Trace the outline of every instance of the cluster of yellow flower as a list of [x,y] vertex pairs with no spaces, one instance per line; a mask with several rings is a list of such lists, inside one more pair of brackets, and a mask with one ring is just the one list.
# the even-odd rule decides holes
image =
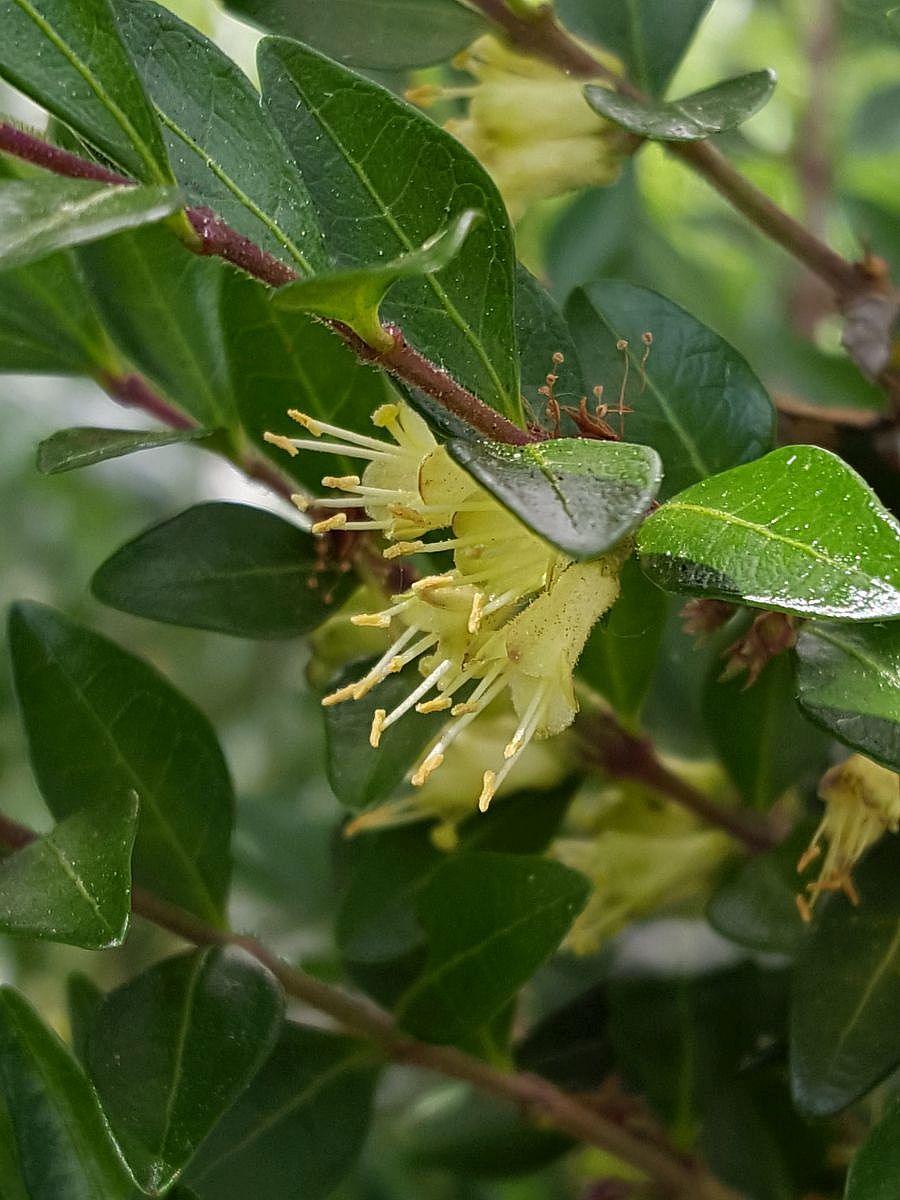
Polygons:
[[386,651],[361,679],[323,698],[325,706],[362,698],[386,678],[417,660],[422,679],[394,710],[377,709],[371,726],[370,743],[377,746],[384,731],[413,709],[420,713],[447,711],[450,722],[411,776],[419,787],[442,762],[449,745],[506,690],[519,722],[496,769],[484,770],[479,806],[484,810],[531,740],[562,732],[578,712],[571,675],[593,625],[612,605],[619,594],[619,571],[631,548],[626,543],[591,562],[575,562],[536,536],[453,461],[419,416],[403,404],[386,404],[373,413],[373,424],[389,433],[392,441],[341,429],[292,410],[289,415],[313,436],[295,439],[267,432],[267,440],[292,454],[316,449],[368,461],[361,475],[325,476],[322,484],[342,494],[323,500],[294,497],[298,507],[337,510],[312,526],[320,535],[337,529],[377,531],[389,542],[384,557],[452,553],[453,568],[421,578],[380,612],[354,615],[354,624],[389,628],[396,635]]

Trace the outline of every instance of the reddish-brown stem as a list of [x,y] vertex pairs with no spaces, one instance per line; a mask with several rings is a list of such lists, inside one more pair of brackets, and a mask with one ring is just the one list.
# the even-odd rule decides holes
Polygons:
[[298,273],[236,231],[209,209],[204,207],[194,207],[186,210],[187,219],[199,238],[199,245],[194,249],[201,255],[218,256],[273,287],[279,287],[298,279]]
[[152,389],[143,377],[133,373],[122,375],[103,373],[98,378],[99,385],[114,399],[125,406],[138,408],[154,418],[174,429],[187,429],[195,427],[196,422],[171,405]]
[[52,145],[8,123],[0,123],[0,150],[64,176],[120,185],[134,185],[134,180],[63,149]]

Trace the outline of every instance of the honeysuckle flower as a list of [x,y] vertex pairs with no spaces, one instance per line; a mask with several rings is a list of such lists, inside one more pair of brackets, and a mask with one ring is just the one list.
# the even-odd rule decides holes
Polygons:
[[[576,562],[541,540],[454,463],[420,417],[403,404],[388,404],[375,411],[372,422],[393,440],[355,433],[293,411],[289,414],[312,436],[298,439],[267,432],[267,440],[293,454],[308,450],[338,453],[368,461],[361,475],[323,477],[323,485],[341,492],[339,497],[314,501],[317,510],[335,508],[334,514],[313,524],[314,534],[340,529],[377,532],[386,539],[385,558],[450,552],[454,567],[422,578],[378,612],[353,614],[353,624],[390,630],[390,645],[365,674],[322,699],[323,706],[361,699],[392,674],[415,662],[423,678],[393,710],[376,708],[370,732],[370,744],[377,748],[384,731],[411,712],[448,712],[448,724],[412,774],[411,783],[420,788],[444,760],[451,745],[505,692],[519,722],[494,767],[483,770],[479,806],[484,811],[532,740],[558,734],[571,723],[578,709],[571,676],[591,629],[618,597],[620,568],[631,549],[626,542],[592,562]],[[309,498],[294,498],[302,511],[311,507]]]
[[854,754],[825,773],[820,782],[818,792],[825,805],[825,813],[808,847],[797,864],[797,872],[802,872],[821,855],[823,839],[827,844],[819,877],[805,886],[810,898],[798,895],[797,902],[802,918],[808,921],[819,895],[828,891],[842,891],[855,906],[860,901],[851,873],[852,869],[866,850],[886,832],[897,832],[900,827],[900,775],[859,754]]
[[[531,201],[583,187],[612,183],[618,176],[629,140],[623,132],[589,108],[582,93],[586,81],[609,87],[608,76],[589,81],[570,77],[556,67],[511,49],[501,38],[488,33],[477,40],[453,62],[479,82],[470,88],[440,89],[427,87],[411,90],[408,97],[424,106],[444,97],[468,97],[469,105],[466,118],[448,121],[445,127],[481,161],[496,183],[511,213],[516,217]],[[623,71],[618,60],[608,55],[598,56],[603,66],[618,76]]]

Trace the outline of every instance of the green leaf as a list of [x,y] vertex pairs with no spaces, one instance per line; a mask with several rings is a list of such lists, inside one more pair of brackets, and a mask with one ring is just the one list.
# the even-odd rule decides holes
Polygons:
[[105,995],[90,976],[81,972],[74,972],[66,979],[66,1004],[72,1048],[79,1062],[86,1067],[90,1032]]
[[213,947],[166,959],[110,993],[102,1003],[92,1030],[89,1049],[90,1072],[117,1141],[140,1187],[154,1195],[167,1190],[204,1139],[251,1081],[270,1054],[282,1023],[284,999],[276,979],[256,961],[231,948]]
[[215,924],[220,924],[230,875],[229,844],[233,805],[232,785],[216,737],[206,718],[150,666],[99,635],[75,624],[58,612],[32,602],[18,602],[10,611],[9,640],[15,683],[37,781],[52,813],[59,820],[108,797],[124,797],[136,792],[140,802],[140,818],[134,854],[134,878],[139,885]]
[[596,112],[638,136],[657,140],[681,142],[699,140],[736,127],[751,117],[768,102],[775,87],[775,74],[770,70],[759,70],[717,84],[679,99],[666,102],[643,102],[599,86],[587,85],[584,90],[587,102]]
[[[547,397],[538,390],[547,386],[547,375],[553,373],[557,378],[554,388],[555,395],[561,405],[578,407],[581,397],[587,395],[577,351],[563,315],[548,292],[529,271],[518,264],[516,281],[516,328],[520,354],[521,388],[529,420],[554,433],[554,421],[546,415]],[[563,436],[576,436],[579,429],[567,414],[561,414],[560,431]],[[553,356],[563,355],[562,363]]]
[[793,669],[789,657],[783,654],[769,661],[753,684],[748,687],[745,675],[720,682],[722,659],[715,662],[706,682],[703,697],[704,722],[712,743],[744,803],[758,810],[768,810],[776,799],[790,786],[817,778],[827,765],[829,740],[801,714],[794,699]]
[[27,179],[0,182],[0,270],[17,267],[45,257],[58,250],[107,237],[119,231],[158,221],[177,210],[181,201],[180,191],[170,187],[125,187],[41,174]]
[[158,125],[128,55],[119,37],[109,0],[0,0],[0,20],[4,33],[0,49],[0,75],[77,132],[91,146],[134,177],[145,182],[167,184],[173,181]]
[[149,619],[250,638],[289,638],[314,630],[346,596],[353,585],[352,577],[321,561],[314,539],[308,532],[267,511],[240,504],[208,503],[192,508],[148,530],[119,549],[97,569],[91,584],[94,595],[106,605]]
[[141,373],[202,426],[228,428],[234,423],[233,404],[227,366],[227,353],[219,315],[221,288],[229,270],[221,260],[204,259],[188,252],[168,229],[148,227],[137,232],[122,234],[79,250],[79,258],[95,303],[113,339]]
[[861,901],[856,908],[840,893],[824,904],[796,963],[791,1020],[791,1075],[795,1101],[804,1112],[818,1116],[838,1112],[861,1097],[900,1065],[900,1028],[895,1018],[900,999],[900,847],[894,836],[877,845],[853,876]]
[[482,852],[454,856],[444,863],[418,895],[418,918],[428,937],[428,957],[421,975],[401,999],[396,1011],[400,1025],[415,1035],[437,1042],[452,1042],[489,1021],[554,950],[587,900],[590,886],[584,877],[553,861],[536,857]]
[[249,1087],[211,1133],[186,1171],[186,1180],[202,1200],[244,1200],[251,1195],[270,1198],[296,1196],[308,1200],[324,1200],[352,1168],[366,1135],[377,1072],[370,1047],[352,1039],[286,1023],[271,1055]]
[[22,1177],[15,1134],[7,1104],[1,1090],[0,1092],[0,1186],[4,1200],[32,1200]]
[[447,444],[452,457],[531,530],[574,559],[586,559],[600,556],[633,531],[642,520],[659,489],[663,471],[658,455],[651,447],[617,442],[572,438],[535,442],[519,448],[481,440],[470,442],[456,440]]
[[0,272],[0,370],[94,375],[106,371],[113,373],[117,366],[117,357],[93,307],[91,299],[69,253],[58,253],[19,269]]
[[607,619],[597,624],[590,635],[578,665],[578,675],[609,701],[619,718],[634,726],[655,671],[668,608],[667,597],[644,575],[633,556],[625,562],[621,574],[621,592]]
[[798,860],[809,844],[816,826],[814,822],[802,821],[781,845],[741,864],[712,897],[706,909],[707,919],[720,934],[741,945],[765,953],[782,954],[792,957],[798,952],[808,931],[798,912],[796,898],[802,887],[796,868]]
[[131,880],[130,863],[137,825],[138,805],[134,793],[81,810],[61,822],[51,833],[26,846],[0,863],[0,927],[4,932],[98,950],[123,944],[130,921]]
[[844,1200],[895,1200],[897,1181],[900,1176],[900,1098],[895,1095],[886,1108],[879,1122],[870,1130],[851,1163],[847,1178]]
[[514,248],[506,214],[494,184],[471,155],[450,135],[385,90],[294,42],[273,38],[262,41],[258,58],[264,100],[297,159],[319,213],[328,246],[340,267],[361,268],[379,261],[389,262],[417,248],[447,221],[447,215],[475,207],[486,217],[442,274],[401,281],[384,305],[383,318],[400,326],[409,342],[485,401],[515,421],[521,421],[514,322]]
[[268,112],[260,105],[258,92],[237,65],[203,35],[170,12],[148,0],[112,0],[119,28],[161,121],[175,174],[194,204],[209,207],[237,231],[305,274],[321,267],[327,262],[318,222],[302,176]]
[[655,512],[641,528],[637,543],[644,567],[660,586],[676,591],[728,600],[804,616],[826,616],[858,621],[900,616],[900,528],[864,481],[838,457],[816,446],[786,446],[749,465],[741,466],[693,486]]
[[227,0],[226,7],[272,32],[295,38],[350,66],[386,69],[422,67],[448,59],[470,42],[486,27],[484,17],[455,0],[331,0],[326,6],[314,0]]
[[288,408],[298,408],[317,418],[352,429],[366,430],[371,412],[388,399],[384,377],[364,363],[326,326],[302,315],[288,315],[276,309],[272,289],[232,272],[225,282],[222,299],[222,321],[234,392],[243,426],[252,442],[285,474],[311,491],[321,490],[318,483],[325,474],[349,475],[359,467],[359,461],[324,453],[289,455],[264,440],[264,431],[289,434],[297,428],[287,416]]
[[448,227],[430,237],[422,246],[384,264],[371,264],[359,269],[324,274],[283,287],[274,294],[273,303],[277,309],[291,313],[308,313],[337,320],[347,325],[372,346],[383,351],[393,347],[394,338],[381,324],[379,309],[387,293],[399,279],[427,276],[444,268],[459,254],[470,231],[480,219],[480,213],[469,208],[457,216]]
[[678,4],[655,0],[630,0],[626,3],[598,3],[594,0],[557,0],[556,8],[564,24],[585,39],[612,51],[621,58],[630,79],[642,90],[659,96],[688,47],[697,26],[711,5],[711,0],[679,0]]
[[[662,459],[666,476],[660,497],[667,498],[701,479],[760,456],[772,446],[775,412],[766,391],[741,355],[726,342],[677,305],[654,292],[619,281],[606,280],[575,291],[564,309],[589,383],[605,387],[604,398],[614,408],[620,395],[633,411],[625,414],[625,439],[654,446]],[[646,331],[653,335],[649,353],[641,337]],[[616,347],[622,339],[628,342],[627,353]]]
[[0,990],[0,1094],[8,1106],[25,1195],[31,1200],[131,1200],[134,1185],[117,1151],[91,1085],[67,1047],[43,1023],[25,999],[7,987]]
[[797,699],[806,714],[840,740],[895,771],[900,771],[900,623],[859,626],[817,621],[804,626],[797,643]]
[[39,443],[37,450],[37,468],[43,474],[55,474],[92,465],[139,451],[211,437],[212,430],[202,429],[133,431],[91,427],[78,427],[58,431]]

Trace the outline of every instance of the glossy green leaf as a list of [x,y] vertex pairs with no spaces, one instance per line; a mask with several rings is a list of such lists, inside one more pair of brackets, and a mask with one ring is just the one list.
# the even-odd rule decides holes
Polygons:
[[448,59],[470,42],[485,28],[484,18],[456,0],[332,0],[324,5],[314,0],[226,0],[228,8],[271,32],[295,38],[350,66],[386,69],[422,67]]
[[286,1023],[271,1055],[248,1088],[205,1141],[187,1170],[186,1181],[202,1200],[246,1200],[248,1196],[282,1197],[297,1196],[307,1200],[324,1200],[351,1169],[366,1137],[377,1070],[371,1047],[356,1040]]
[[626,561],[621,572],[621,592],[607,619],[597,624],[591,632],[578,665],[579,676],[609,701],[619,718],[627,722],[635,723],[653,676],[668,609],[666,594],[649,581],[633,557]]
[[396,1012],[401,1025],[415,1035],[439,1042],[454,1041],[492,1018],[556,948],[588,898],[589,884],[583,876],[553,861],[533,856],[475,852],[450,858],[438,870],[418,896],[418,916],[428,940],[428,957],[421,974],[401,999]]
[[119,549],[97,569],[91,584],[94,595],[106,605],[149,619],[250,638],[292,638],[318,627],[353,587],[353,577],[321,561],[315,540],[307,531],[271,513],[245,505],[209,502],[192,508],[148,530]]
[[0,931],[97,950],[121,945],[129,927],[131,892],[131,856],[137,827],[138,805],[134,793],[80,810],[60,823],[51,833],[21,849],[0,864]]
[[757,462],[739,467],[693,486],[659,509],[641,528],[637,543],[644,567],[661,586],[676,591],[736,601],[803,616],[823,616],[865,621],[900,615],[900,527],[861,478],[835,455],[817,447],[806,445],[780,448]]
[[887,1106],[878,1123],[870,1130],[851,1163],[847,1178],[844,1200],[894,1200],[897,1190],[897,1181],[900,1177],[900,1098],[895,1095]]
[[318,210],[329,249],[341,267],[362,268],[379,260],[389,262],[416,249],[446,223],[447,216],[475,207],[485,216],[451,264],[439,274],[399,282],[383,307],[383,318],[400,326],[411,345],[446,368],[456,379],[515,422],[521,420],[514,324],[514,251],[507,216],[494,184],[471,155],[449,134],[385,90],[296,43],[281,39],[264,39],[258,57],[264,99],[297,160]]
[[648,139],[678,142],[700,140],[740,125],[764,106],[771,96],[775,86],[775,74],[769,70],[760,70],[728,80],[675,100],[664,102],[643,102],[602,87],[591,85],[585,86],[585,96],[588,103],[596,112],[632,133]]
[[711,5],[711,0],[678,0],[678,4],[655,0],[630,0],[626,3],[598,3],[594,0],[557,0],[556,8],[564,24],[585,39],[612,51],[621,59],[629,77],[640,89],[659,96],[689,45],[697,26]]
[[448,444],[449,454],[531,530],[574,559],[597,558],[633,531],[642,520],[658,491],[663,473],[659,457],[651,447],[610,441],[562,438],[515,447],[484,441],[454,441]]
[[171,1185],[206,1136],[252,1080],[270,1054],[281,1026],[284,1001],[279,985],[270,972],[241,952],[215,946],[164,960],[109,994],[100,1007],[90,1038],[89,1069],[117,1141],[140,1187],[157,1195]]
[[158,124],[118,33],[108,0],[0,0],[0,23],[4,33],[0,48],[0,75],[77,132],[87,142],[130,175],[149,183],[170,183],[172,178]]
[[300,314],[290,315],[276,309],[272,290],[253,280],[231,273],[224,284],[221,313],[234,393],[242,424],[252,442],[278,469],[310,491],[321,492],[320,480],[326,474],[343,475],[357,470],[360,462],[326,453],[302,453],[292,457],[263,439],[265,431],[293,436],[299,429],[287,416],[287,409],[298,408],[317,418],[363,432],[369,427],[370,414],[388,398],[382,374],[366,365],[326,326]]
[[797,645],[797,699],[806,714],[842,741],[892,769],[900,771],[900,622],[860,626],[818,621],[803,627]]
[[[538,390],[547,386],[547,376],[551,373],[557,376],[553,391],[560,405],[578,408],[581,397],[588,395],[581,369],[579,357],[566,322],[552,297],[534,276],[519,263],[516,280],[516,328],[520,354],[521,389],[529,422],[540,425],[551,433],[557,433],[553,419],[546,414],[547,397]],[[567,414],[563,413],[560,419],[559,434],[566,437],[578,435],[578,428]],[[562,362],[557,361],[559,354],[564,358]]]
[[194,204],[209,207],[245,237],[304,273],[323,267],[327,261],[318,224],[303,178],[275,125],[259,101],[258,92],[237,65],[204,36],[163,7],[145,0],[112,0],[118,26],[160,119],[175,174]]
[[176,210],[181,202],[180,191],[171,187],[125,187],[41,174],[26,180],[0,181],[0,270],[21,266],[65,248],[101,239],[120,231],[159,221]]
[[88,974],[74,971],[66,980],[66,1005],[72,1048],[79,1062],[86,1067],[90,1033],[105,994]]
[[0,1090],[0,1189],[5,1200],[31,1200],[22,1176],[15,1134],[10,1115],[3,1093]]
[[[564,309],[589,383],[604,386],[604,401],[615,408],[621,395],[626,407],[635,410],[624,415],[625,440],[652,445],[661,456],[666,475],[660,497],[669,497],[701,479],[764,454],[772,444],[774,433],[774,409],[764,388],[741,355],[726,342],[677,305],[654,292],[617,280],[608,280],[575,291]],[[653,336],[649,351],[642,338],[647,331]],[[628,342],[627,353],[616,348],[621,339]]]
[[900,1065],[900,1028],[894,1018],[900,998],[900,848],[897,838],[886,838],[853,873],[861,904],[856,908],[840,893],[824,904],[796,964],[791,1021],[791,1074],[795,1100],[803,1111],[817,1116],[838,1112],[868,1092]]
[[[0,989],[0,1094],[8,1107],[25,1195],[32,1200],[131,1200],[134,1185],[118,1153],[90,1082],[66,1046],[47,1028],[24,998],[9,988]],[[15,1200],[15,1191],[3,1193]]]
[[229,268],[220,260],[201,258],[188,252],[171,232],[162,228],[146,228],[134,233],[122,234],[79,250],[79,259],[95,303],[112,337],[133,364],[177,406],[206,428],[229,427],[234,421],[225,343],[219,316],[221,289]]
[[61,374],[94,374],[117,369],[117,357],[92,305],[92,300],[70,254],[61,252],[19,269],[0,272],[0,371],[31,371]]
[[748,687],[746,674],[721,682],[722,658],[715,662],[706,682],[702,701],[705,727],[721,761],[745,804],[758,810],[767,810],[788,787],[806,782],[813,783],[828,765],[829,740],[802,715],[794,698],[793,670],[789,657],[783,654],[768,662],[755,682]]
[[134,881],[205,919],[220,924],[230,875],[229,844],[234,796],[227,768],[214,733],[206,718],[148,664],[49,608],[30,602],[20,602],[10,611],[9,640],[18,699],[29,742],[33,770],[48,805],[58,821],[107,797],[122,797],[137,793],[141,809],[134,853]]
[[461,250],[469,232],[481,218],[477,211],[469,209],[458,215],[448,227],[430,237],[422,246],[387,263],[371,264],[359,269],[323,274],[285,286],[277,291],[272,301],[275,308],[288,313],[308,313],[337,320],[347,325],[370,345],[382,350],[391,349],[395,340],[382,326],[379,309],[388,291],[401,279],[428,276],[445,268]]
[[55,474],[88,466],[139,451],[197,440],[210,436],[212,431],[203,429],[136,431],[89,427],[79,427],[57,431],[37,446],[37,468],[43,474]]

